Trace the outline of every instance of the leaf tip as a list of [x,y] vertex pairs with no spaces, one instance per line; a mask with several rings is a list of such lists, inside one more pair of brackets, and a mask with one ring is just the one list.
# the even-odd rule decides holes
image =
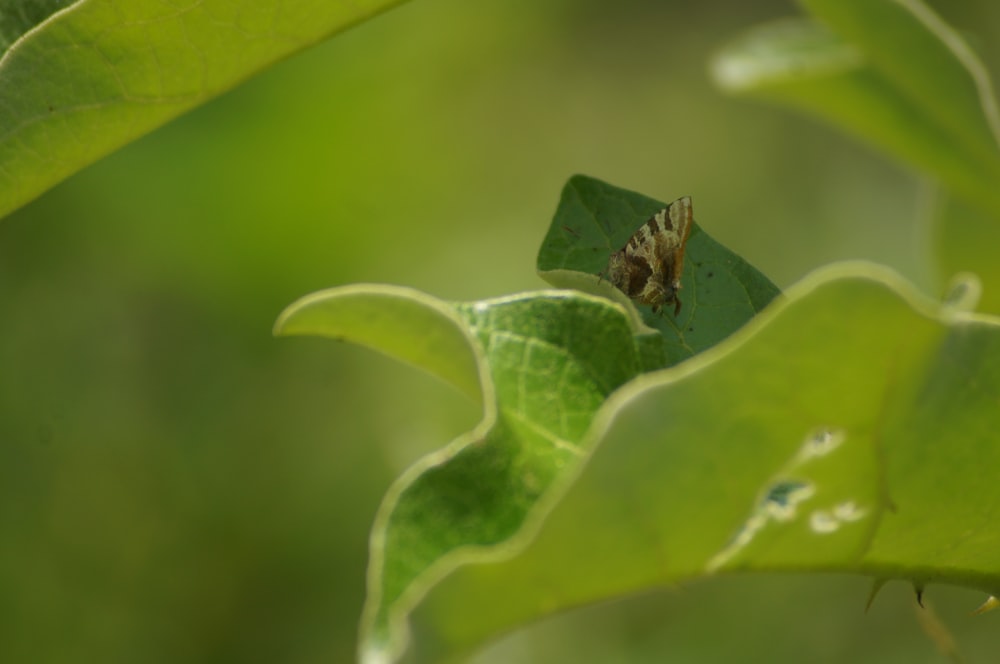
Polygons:
[[975,274],[967,272],[962,272],[953,276],[949,283],[942,301],[942,305],[949,310],[965,312],[972,312],[978,304],[982,293],[982,284],[980,278]]
[[1000,599],[991,595],[976,609],[970,614],[974,616],[983,614],[994,610],[1000,607]]
[[874,578],[872,586],[868,598],[866,602],[864,612],[868,613],[877,595],[888,581],[888,578]]
[[923,584],[915,582],[913,586],[915,594],[916,602],[922,609],[926,607],[923,602],[923,597],[925,588]]

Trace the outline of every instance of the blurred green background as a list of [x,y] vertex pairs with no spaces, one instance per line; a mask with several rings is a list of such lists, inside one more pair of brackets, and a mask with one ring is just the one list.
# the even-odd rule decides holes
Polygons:
[[[545,286],[534,274],[534,258],[565,179],[579,171],[664,200],[692,194],[699,224],[782,286],[832,259],[867,258],[891,265],[935,294],[941,290],[924,240],[926,199],[919,181],[868,150],[809,120],[715,92],[705,70],[712,52],[749,25],[796,12],[792,2],[728,0],[706,3],[492,0],[416,0],[268,70],[245,85],[83,171],[0,224],[0,662],[344,662],[352,660],[363,594],[368,529],[384,489],[407,464],[476,423],[479,408],[423,374],[356,348],[314,339],[272,339],[269,329],[280,310],[301,294],[361,280],[404,284],[450,299],[476,299]],[[917,626],[907,588],[891,585],[865,616],[866,580],[783,576],[724,579],[560,616],[503,640],[478,656],[480,662],[944,661]],[[933,587],[928,594],[972,661],[992,661],[997,617],[968,618],[980,595]],[[964,0],[936,8],[970,36],[996,71],[1000,5]]]

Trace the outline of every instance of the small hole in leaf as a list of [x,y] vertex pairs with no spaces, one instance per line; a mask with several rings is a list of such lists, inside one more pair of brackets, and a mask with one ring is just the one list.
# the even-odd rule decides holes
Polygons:
[[802,451],[805,456],[823,456],[834,450],[842,444],[846,437],[846,433],[841,429],[830,427],[820,427],[809,434],[806,440]]
[[862,509],[853,500],[848,500],[834,506],[833,511],[833,516],[841,522],[851,522],[856,521],[862,518],[866,515],[866,510]]
[[823,510],[814,510],[810,516],[810,526],[814,532],[821,534],[828,534],[837,531],[841,524],[839,520],[827,511]]

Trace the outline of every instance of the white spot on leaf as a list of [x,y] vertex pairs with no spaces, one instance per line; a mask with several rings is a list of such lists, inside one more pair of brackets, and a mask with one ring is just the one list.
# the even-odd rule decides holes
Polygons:
[[846,433],[843,429],[828,427],[821,427],[810,434],[807,438],[801,450],[800,458],[804,461],[810,458],[822,457],[837,449],[843,443],[846,438]]
[[825,510],[816,510],[811,513],[809,521],[811,529],[818,534],[827,534],[832,533],[839,529],[841,524],[839,520],[829,512]]

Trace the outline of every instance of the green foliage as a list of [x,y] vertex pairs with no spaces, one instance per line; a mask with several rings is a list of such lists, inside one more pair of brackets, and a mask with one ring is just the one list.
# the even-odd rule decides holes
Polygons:
[[[722,87],[733,92],[752,94],[789,105],[820,117],[869,141],[903,161],[933,175],[955,190],[992,210],[1000,212],[1000,199],[993,184],[1000,175],[1000,155],[990,148],[994,141],[984,126],[979,105],[962,107],[963,112],[975,112],[979,121],[966,127],[972,130],[980,128],[979,136],[966,139],[969,129],[961,135],[939,117],[949,113],[937,113],[912,97],[884,71],[880,70],[856,44],[846,41],[821,24],[797,19],[759,27],[723,51],[714,62],[715,76]],[[937,105],[950,110],[954,105],[942,94]],[[937,71],[946,80],[954,72],[931,68],[930,73]]]
[[58,11],[73,4],[74,0],[36,0],[32,2],[16,2],[6,3],[0,14],[0,57],[19,38],[25,33]]
[[[315,334],[358,342],[418,366],[451,383],[472,398],[482,397],[484,416],[480,426],[410,469],[390,490],[374,527],[369,597],[363,646],[369,655],[401,649],[406,612],[433,583],[462,563],[505,556],[553,485],[574,472],[591,444],[584,439],[595,414],[611,393],[643,372],[678,362],[677,344],[641,324],[632,306],[568,291],[533,293],[490,301],[450,305],[420,293],[386,286],[351,286],[314,294],[289,307],[276,325],[277,334]],[[607,255],[606,249],[591,246],[596,232],[623,243],[631,232],[664,204],[578,175],[568,183],[539,261],[540,267],[559,266],[562,278],[570,277],[568,268],[590,269],[590,264],[573,258],[583,256],[592,263],[595,251]],[[751,318],[778,291],[768,280],[700,231],[692,234],[688,264],[710,284],[696,289],[683,323],[731,331]],[[719,331],[697,335],[683,347],[689,355],[717,342]],[[645,317],[662,326],[666,317],[645,311]],[[564,224],[573,224],[568,240],[559,238]],[[600,288],[596,275],[577,275]]]
[[[750,571],[846,572],[925,585],[936,581],[1000,594],[994,523],[1000,515],[1000,492],[990,471],[1000,463],[995,443],[1000,385],[998,320],[971,313],[980,290],[971,276],[959,281],[945,304],[930,301],[884,269],[862,264],[840,265],[812,275],[778,299],[775,285],[697,226],[689,239],[680,317],[638,309],[598,276],[608,257],[662,203],[579,175],[568,183],[537,260],[540,274],[566,291],[544,291],[469,303],[444,302],[419,292],[382,286],[353,286],[311,295],[289,308],[276,325],[277,334],[319,335],[369,346],[434,374],[483,407],[478,426],[407,470],[387,494],[374,526],[361,655],[373,660],[396,657],[406,647],[410,620],[418,630],[414,650],[429,661],[461,654],[525,621],[578,605],[726,572]],[[271,2],[208,0],[201,2],[18,0],[0,12],[0,124],[0,215],[6,214],[93,160],[230,88],[268,64],[398,3],[394,0]],[[1000,122],[988,73],[962,38],[917,0],[802,0],[812,17],[757,29],[721,53],[713,68],[722,87],[795,107],[841,127],[928,176],[942,188],[935,248],[947,271],[973,270],[985,284],[983,308],[1000,312],[1000,264],[994,258],[1000,220]],[[117,625],[120,618],[97,608],[95,623]],[[18,383],[7,401],[29,400]],[[100,542],[88,523],[79,539]]]
[[944,202],[937,216],[937,260],[948,274],[967,269],[979,273],[986,287],[983,308],[1000,312],[1000,273],[992,256],[983,256],[984,249],[996,246],[1000,231],[1000,148],[1000,116],[989,72],[963,38],[919,0],[801,0],[817,20],[787,21],[754,29],[722,51],[712,64],[715,78],[724,90],[760,96],[818,116],[872,143],[900,161],[932,177],[944,189]]
[[207,0],[180,4],[143,0],[61,2],[57,1],[9,0],[0,13],[0,127],[0,215],[7,214],[71,174],[109,152],[227,90],[268,65],[394,5],[401,0],[311,0],[293,3],[251,0]]
[[[539,272],[552,283],[594,293],[540,292],[469,304],[448,304],[418,293],[376,286],[335,289],[299,301],[282,316],[277,332],[349,338],[416,364],[482,399],[484,416],[478,427],[410,468],[389,491],[374,528],[361,653],[370,662],[397,658],[408,643],[410,616],[419,630],[415,652],[429,661],[456,656],[523,622],[570,607],[728,571],[834,571],[908,580],[917,588],[940,582],[1000,593],[993,524],[1000,515],[1000,491],[993,477],[979,471],[1000,464],[994,433],[1000,426],[1000,320],[971,313],[979,290],[975,277],[959,281],[944,305],[927,299],[886,269],[858,262],[822,269],[773,302],[777,291],[768,280],[696,227],[689,240],[680,318],[640,310],[596,275],[636,227],[664,204],[578,175],[568,183],[538,257]],[[826,25],[802,20],[758,30],[722,53],[714,66],[718,80],[730,90],[760,94],[826,118],[934,177],[993,230],[1000,215],[998,121],[987,75],[963,41],[920,2],[806,0],[805,6]]]
[[403,647],[406,615],[422,600],[420,623],[437,649],[427,659],[456,654],[518,624],[551,611],[723,571],[784,569],[853,572],[923,583],[945,582],[997,592],[1000,576],[989,553],[995,540],[988,526],[1000,511],[1000,490],[975,468],[1000,462],[993,440],[1000,386],[1000,367],[975,358],[1000,356],[998,321],[929,303],[885,270],[859,264],[830,269],[807,280],[728,341],[681,365],[630,382],[642,369],[641,337],[620,305],[582,294],[544,292],[470,304],[448,305],[420,293],[381,286],[347,287],[313,295],[290,307],[276,326],[280,334],[319,334],[363,343],[416,364],[476,397],[469,371],[474,357],[482,386],[484,419],[477,428],[411,468],[390,491],[374,529],[365,647],[372,660]]
[[975,587],[994,594],[1000,587],[993,522],[1000,516],[1000,488],[987,469],[1000,463],[995,434],[1000,422],[996,405],[1000,390],[1000,321],[938,307],[883,270],[859,264],[830,268],[803,281],[731,339],[678,367],[642,377],[611,396],[597,413],[584,445],[594,451],[577,475],[559,483],[540,531],[519,556],[460,568],[430,592],[416,615],[438,650],[426,659],[459,652],[529,619],[563,608],[730,571],[835,571]]
[[[648,306],[640,306],[643,322],[661,333],[663,361],[649,364],[649,369],[671,366],[715,344],[732,333],[768,304],[778,293],[777,287],[743,260],[701,230],[696,220],[687,244],[681,299],[683,306],[678,317],[653,314]],[[537,268],[543,278],[554,286],[589,291],[627,302],[626,297],[598,275],[606,266],[609,254],[623,246],[634,230],[667,204],[586,176],[574,176],[564,187],[558,208],[538,254]]]

